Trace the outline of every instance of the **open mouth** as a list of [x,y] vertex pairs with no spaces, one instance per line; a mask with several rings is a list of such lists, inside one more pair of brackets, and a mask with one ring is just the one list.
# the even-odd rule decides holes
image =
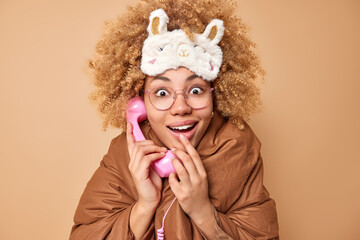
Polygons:
[[176,138],[179,139],[180,135],[182,135],[186,137],[187,139],[191,139],[195,134],[197,130],[199,122],[195,120],[183,120],[185,121],[180,121],[174,122],[166,126],[168,128],[170,133]]
[[174,127],[167,126],[172,132],[177,133],[185,133],[190,131],[195,128],[195,127],[197,124],[197,122],[196,122],[192,124],[190,124],[179,126],[172,126]]

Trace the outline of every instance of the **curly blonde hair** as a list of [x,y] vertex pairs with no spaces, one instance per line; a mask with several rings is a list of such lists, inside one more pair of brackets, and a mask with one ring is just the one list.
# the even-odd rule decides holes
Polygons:
[[256,110],[260,103],[260,93],[257,80],[265,74],[254,51],[255,44],[246,36],[247,28],[238,17],[233,15],[237,4],[232,0],[189,0],[185,1],[173,0],[143,0],[136,5],[128,8],[127,12],[115,21],[109,21],[105,23],[105,31],[101,40],[97,43],[95,55],[89,62],[89,66],[92,70],[96,89],[89,97],[95,103],[103,118],[103,125],[104,131],[110,125],[124,131],[126,126],[125,111],[127,101],[140,93],[144,85],[145,76],[140,69],[141,58],[143,42],[148,36],[146,29],[149,23],[149,13],[161,7],[168,16],[170,21],[167,26],[168,30],[183,29],[191,39],[194,33],[202,33],[209,22],[216,18],[223,20],[225,28],[224,36],[219,44],[223,53],[223,61],[217,78],[213,81],[214,93],[214,107],[222,116],[230,119],[241,129],[243,125],[243,119],[248,120],[250,114]]

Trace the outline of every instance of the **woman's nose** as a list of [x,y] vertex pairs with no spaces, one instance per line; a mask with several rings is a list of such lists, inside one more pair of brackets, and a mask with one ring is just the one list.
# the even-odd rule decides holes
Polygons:
[[170,109],[170,113],[174,115],[182,115],[191,113],[192,109],[187,103],[185,98],[184,94],[177,94],[175,97],[174,103]]

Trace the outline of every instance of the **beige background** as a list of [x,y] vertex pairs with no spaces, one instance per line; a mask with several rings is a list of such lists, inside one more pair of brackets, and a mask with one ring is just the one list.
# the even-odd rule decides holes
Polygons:
[[[254,116],[250,123],[263,144],[262,152],[265,162],[265,184],[277,203],[281,236],[283,240],[338,239],[356,240],[360,234],[360,159],[359,155],[360,111],[360,1],[356,0],[270,0],[240,0],[238,12],[251,29],[250,35],[258,45],[258,51],[267,74],[262,96],[264,103],[262,112]],[[91,87],[86,71],[86,61],[92,54],[96,42],[100,37],[104,19],[113,19],[124,10],[129,1],[112,0],[74,1],[25,0],[21,1],[0,0],[0,107],[1,113],[0,162],[0,239],[67,239],[72,225],[72,219],[76,206],[84,187],[106,152],[111,139],[119,134],[115,128],[103,133],[98,115],[87,99]]]

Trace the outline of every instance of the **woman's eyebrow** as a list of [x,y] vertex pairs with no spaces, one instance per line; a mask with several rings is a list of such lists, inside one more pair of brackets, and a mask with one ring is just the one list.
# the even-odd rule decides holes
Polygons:
[[[152,79],[155,80],[159,80],[168,81],[172,81],[168,78],[163,76],[156,76]],[[195,74],[193,75],[192,75],[186,78],[186,81],[190,81],[196,78],[197,78],[199,77]]]
[[170,79],[166,77],[162,76],[156,76],[152,79],[154,80],[158,79],[159,80],[170,81]]
[[190,81],[196,78],[197,78],[199,77],[195,74],[190,76],[186,79],[186,81]]

